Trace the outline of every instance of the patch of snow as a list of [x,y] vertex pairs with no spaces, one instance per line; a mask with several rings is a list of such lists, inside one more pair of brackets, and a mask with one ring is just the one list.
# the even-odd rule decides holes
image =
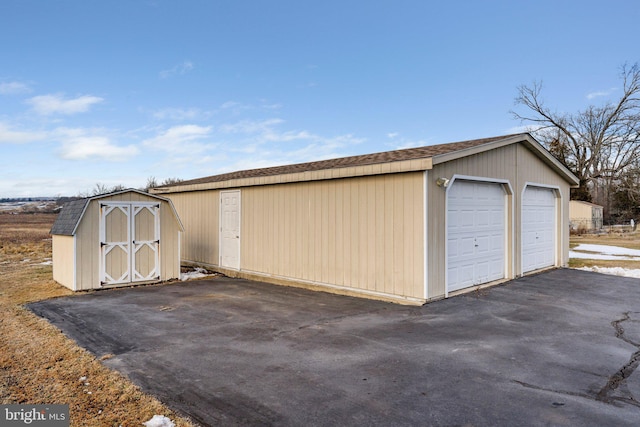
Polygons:
[[206,269],[200,268],[195,268],[194,270],[186,273],[181,273],[180,278],[181,281],[185,281],[187,280],[201,278],[209,276],[210,274]]
[[592,244],[581,244],[571,249],[569,255],[570,258],[602,260],[640,261],[640,250],[626,248],[617,246],[613,246]]
[[45,261],[34,265],[52,265],[52,261],[51,260],[47,260],[49,261]]
[[610,255],[605,255],[597,253],[590,253],[578,252],[571,250],[569,253],[569,258],[580,259],[605,260],[631,261],[640,261],[640,257],[633,257]]
[[586,267],[578,268],[578,270],[589,271],[605,274],[614,275],[623,277],[640,278],[640,269],[628,269],[620,267],[599,267],[595,266],[593,267]]
[[640,250],[626,248],[617,246],[613,246],[592,244],[580,244],[572,249],[575,251],[580,251],[597,252],[606,255],[623,255],[636,257],[640,257]]
[[171,421],[168,417],[161,415],[154,415],[150,420],[144,423],[143,424],[147,427],[175,427],[175,423]]

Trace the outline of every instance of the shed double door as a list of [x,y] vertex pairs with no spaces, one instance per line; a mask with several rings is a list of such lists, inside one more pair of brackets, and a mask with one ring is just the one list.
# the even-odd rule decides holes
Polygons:
[[159,280],[160,276],[159,253],[159,242],[160,231],[159,210],[160,206],[156,203],[134,202],[101,202],[100,207],[100,279],[101,285],[108,285]]

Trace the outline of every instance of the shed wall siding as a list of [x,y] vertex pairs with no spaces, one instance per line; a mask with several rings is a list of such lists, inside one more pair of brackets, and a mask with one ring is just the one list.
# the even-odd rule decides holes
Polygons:
[[100,255],[99,234],[99,216],[98,201],[91,201],[86,208],[85,213],[76,230],[76,281],[77,290],[87,290],[99,287],[99,259]]
[[74,252],[75,248],[73,236],[59,235],[52,235],[52,250],[53,256],[52,260],[53,268],[53,279],[60,284],[74,291]]
[[385,294],[424,299],[423,230],[423,172],[408,173],[249,188],[242,189],[241,270],[318,283],[328,284]]
[[430,250],[427,256],[428,268],[429,298],[437,298],[445,295],[446,277],[446,193],[445,188],[437,186],[435,180],[440,177],[451,179],[455,175],[459,175],[488,178],[499,180],[508,180],[514,193],[507,196],[507,259],[506,278],[515,278],[521,271],[521,198],[526,183],[535,183],[559,187],[562,197],[558,214],[558,239],[562,242],[561,249],[557,255],[559,265],[566,265],[568,258],[568,210],[569,184],[522,144],[513,144],[504,147],[440,164],[434,165],[433,171],[429,173],[428,188],[429,199],[428,203],[428,246]]

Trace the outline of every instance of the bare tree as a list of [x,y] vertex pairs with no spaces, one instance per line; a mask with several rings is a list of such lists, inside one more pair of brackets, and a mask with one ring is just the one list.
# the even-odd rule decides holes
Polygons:
[[145,185],[144,191],[148,191],[152,188],[153,188],[175,184],[182,182],[184,180],[177,178],[167,178],[160,182],[155,178],[155,177],[151,176],[147,179],[146,187]]
[[526,106],[527,111],[523,113],[512,111],[513,116],[522,122],[531,124],[536,137],[566,166],[575,173],[580,180],[580,188],[572,191],[572,198],[590,201],[590,188],[595,180],[604,180],[606,187],[610,188],[613,182],[619,180],[628,168],[632,166],[640,154],[640,68],[637,63],[631,66],[625,65],[621,67],[620,77],[623,84],[623,93],[617,102],[598,106],[590,105],[584,110],[574,114],[566,113],[558,113],[546,106],[541,96],[542,84],[536,81],[532,86],[521,85],[518,89],[518,95],[515,100],[516,105]]
[[158,183],[155,177],[153,176],[151,176],[147,178],[147,180],[146,184],[144,188],[144,191],[148,192],[151,188],[154,188],[158,186]]
[[182,179],[173,177],[171,177],[163,180],[161,185],[163,186],[174,185],[172,184],[177,184],[183,181]]

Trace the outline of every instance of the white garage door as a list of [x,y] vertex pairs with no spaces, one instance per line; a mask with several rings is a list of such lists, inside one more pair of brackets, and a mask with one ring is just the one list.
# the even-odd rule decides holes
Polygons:
[[457,180],[453,183],[447,194],[447,250],[447,288],[448,292],[504,278],[505,271],[505,193],[501,184]]
[[556,199],[554,190],[538,187],[529,186],[524,190],[522,205],[522,257],[523,273],[555,265],[556,241]]

